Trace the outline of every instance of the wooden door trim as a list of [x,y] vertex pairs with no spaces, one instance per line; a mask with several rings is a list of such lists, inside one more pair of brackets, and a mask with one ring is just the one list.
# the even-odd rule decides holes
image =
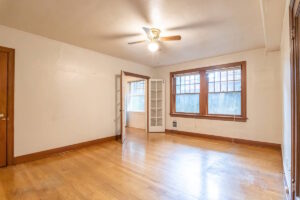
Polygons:
[[14,163],[14,84],[15,64],[15,51],[14,49],[0,46],[0,51],[2,52],[6,52],[8,55],[8,73],[7,82],[8,86],[7,103],[7,154],[7,165],[13,165]]
[[120,114],[121,124],[120,131],[121,129],[120,135],[122,139],[123,124],[123,120],[122,111],[123,107],[122,102],[122,73],[123,71],[125,75],[128,76],[139,78],[145,79],[147,82],[147,86],[146,90],[147,96],[147,113],[146,111],[147,119],[146,131],[148,134],[149,130],[149,81],[150,77],[148,76],[138,74],[121,70],[120,87]]
[[299,47],[300,41],[300,28],[297,23],[297,17],[300,21],[299,11],[300,7],[299,0],[290,0],[289,11],[290,47],[291,45],[290,58],[290,66],[291,70],[290,74],[291,78],[291,184],[290,199],[295,200],[298,192],[299,195],[300,181],[297,174],[300,172],[299,163],[300,156],[296,153],[298,152],[300,147],[299,132],[300,106],[299,102],[300,88],[299,89],[300,78],[298,74],[300,64],[299,60],[300,46]]

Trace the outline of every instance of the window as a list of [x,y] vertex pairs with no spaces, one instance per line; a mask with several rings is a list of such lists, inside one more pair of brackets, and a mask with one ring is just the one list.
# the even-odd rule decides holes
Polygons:
[[176,89],[176,104],[175,109],[176,107],[176,112],[191,113],[199,113],[200,83],[200,74],[198,73],[191,73],[189,74],[183,74],[175,75]]
[[239,63],[234,63],[188,70],[170,73],[171,93],[170,111],[171,116],[203,118],[218,119],[244,121],[247,119],[246,114],[246,62],[237,62]]
[[134,112],[144,112],[145,102],[145,81],[135,81],[133,82],[129,82],[129,91],[128,98],[127,111]]

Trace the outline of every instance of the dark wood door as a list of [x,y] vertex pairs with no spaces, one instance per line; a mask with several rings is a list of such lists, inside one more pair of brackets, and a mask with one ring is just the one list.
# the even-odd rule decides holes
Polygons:
[[7,164],[7,124],[6,120],[7,114],[7,86],[8,58],[8,53],[4,52],[0,52],[0,167],[6,166]]

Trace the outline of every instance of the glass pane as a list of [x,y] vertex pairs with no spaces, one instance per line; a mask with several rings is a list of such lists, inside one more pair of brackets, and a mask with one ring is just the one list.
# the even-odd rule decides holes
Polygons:
[[200,93],[200,84],[196,84],[195,87],[195,93]]
[[176,78],[176,85],[180,85],[180,77],[178,75]]
[[236,80],[240,80],[241,78],[241,70],[239,69],[235,70],[234,71],[234,79]]
[[190,92],[189,85],[185,85],[185,93],[189,93]]
[[218,81],[220,81],[220,71],[216,71],[215,74],[215,79],[216,83]]
[[144,110],[145,101],[144,96],[130,96],[128,99],[128,104],[127,109],[128,111],[137,112],[143,112]]
[[227,71],[221,71],[221,81],[227,81]]
[[181,85],[181,93],[185,93],[185,89],[184,85]]
[[196,74],[195,77],[195,81],[196,83],[200,83],[200,74]]
[[181,84],[185,84],[185,77],[183,76],[181,76]]
[[221,83],[221,92],[226,92],[227,90],[227,83],[228,82],[224,81],[222,82]]
[[229,93],[209,93],[208,96],[208,113],[211,114],[215,114],[234,115],[241,115],[241,93],[239,92],[233,92]]
[[215,92],[220,92],[220,82],[215,82]]
[[180,86],[176,86],[176,92],[177,94],[180,93]]
[[210,82],[214,82],[214,72],[208,72],[208,81]]
[[187,76],[185,78],[185,84],[189,84],[190,82],[190,78],[191,77]]
[[194,85],[190,85],[190,93],[195,93],[195,86]]
[[233,76],[234,72],[233,70],[229,70],[228,73],[228,80],[233,80]]
[[209,90],[208,88],[209,92],[214,92],[214,82],[210,82],[212,83],[209,83]]
[[241,91],[241,81],[235,81],[235,91]]
[[228,81],[228,89],[229,93],[230,91],[234,91],[234,82],[232,81]]
[[195,82],[195,77],[196,76],[192,75],[190,77],[190,84],[194,84]]
[[183,95],[176,95],[176,112],[196,113],[199,113],[199,94],[187,94]]

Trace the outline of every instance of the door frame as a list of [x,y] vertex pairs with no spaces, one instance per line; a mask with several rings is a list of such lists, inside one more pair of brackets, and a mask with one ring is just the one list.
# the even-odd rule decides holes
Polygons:
[[130,76],[138,78],[146,79],[147,81],[147,86],[146,90],[147,94],[147,122],[146,131],[148,134],[149,130],[149,81],[150,77],[148,76],[138,74],[124,71],[122,69],[121,73],[120,86],[120,101],[121,99],[120,106],[120,136],[122,139],[123,123],[123,117],[122,113],[123,107],[122,98],[123,98],[122,94],[123,90],[122,85],[122,72],[124,72],[125,76]]
[[15,51],[14,49],[0,46],[0,51],[8,54],[8,69],[7,82],[8,86],[7,95],[7,117],[6,121],[7,125],[7,139],[6,144],[7,152],[6,150],[7,156],[7,165],[13,165],[14,163],[14,85],[15,65]]

